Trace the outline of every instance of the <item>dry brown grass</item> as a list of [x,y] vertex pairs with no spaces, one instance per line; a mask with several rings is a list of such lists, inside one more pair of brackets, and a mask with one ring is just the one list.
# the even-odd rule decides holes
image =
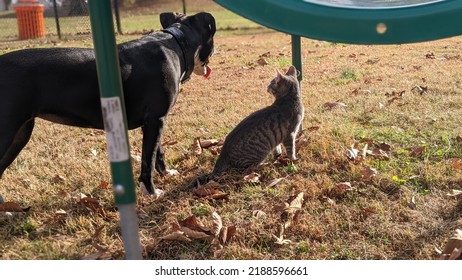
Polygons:
[[[451,158],[462,158],[462,144],[456,139],[461,133],[462,96],[461,37],[419,44],[382,46],[362,46],[338,44],[303,39],[303,73],[302,89],[306,113],[303,127],[319,126],[318,130],[304,132],[309,141],[300,151],[296,170],[285,165],[268,163],[260,169],[261,183],[249,183],[236,179],[223,181],[223,191],[229,193],[229,201],[198,199],[190,192],[179,190],[198,174],[212,170],[216,156],[206,151],[198,156],[191,152],[194,137],[222,139],[246,115],[273,102],[265,90],[277,67],[285,70],[290,63],[290,36],[265,30],[255,34],[248,32],[240,35],[218,34],[216,39],[217,51],[211,62],[212,76],[207,80],[195,77],[183,87],[178,101],[170,115],[163,139],[179,141],[174,145],[165,147],[168,164],[182,175],[175,177],[155,178],[159,187],[167,192],[161,201],[139,196],[137,207],[140,219],[140,231],[145,258],[153,259],[434,259],[436,246],[441,248],[456,228],[462,227],[461,200],[445,196],[452,189],[460,189],[462,171],[451,166]],[[79,259],[100,251],[99,258],[124,258],[117,216],[111,191],[102,187],[101,182],[110,182],[104,134],[97,131],[66,127],[38,120],[31,141],[3,176],[0,184],[4,199],[32,207],[28,214],[11,219],[0,218],[0,259]],[[193,214],[210,226],[212,211],[218,211],[226,225],[236,225],[237,233],[218,255],[212,255],[210,241],[166,241],[159,238],[172,231],[172,224]],[[279,246],[272,235],[277,233],[281,221],[278,207],[291,196],[304,191],[305,201],[297,222],[286,230],[284,237],[293,242]],[[357,140],[371,138],[374,143],[386,142],[390,145],[389,160],[368,156],[360,163],[349,160],[344,152]],[[88,210],[78,203],[80,192],[98,199],[103,211]],[[141,133],[137,130],[129,132],[133,155],[140,155]],[[364,165],[377,169],[377,175],[368,181],[361,176]],[[335,101],[345,103],[348,107],[328,109],[322,104]],[[341,182],[350,182],[354,190],[339,192],[336,186]],[[285,180],[270,189],[264,188],[270,180],[287,176]],[[268,65],[262,66],[257,63],[259,56],[269,51]],[[390,102],[392,93],[405,91],[401,99]],[[416,147],[425,147],[423,154],[411,155]],[[252,215],[255,210],[264,211],[266,216],[257,218]],[[415,86],[428,87],[424,94],[417,93]],[[55,213],[60,208],[68,214],[62,218]],[[139,171],[139,162],[133,164],[136,177]],[[413,196],[416,202],[415,207],[410,202]]]

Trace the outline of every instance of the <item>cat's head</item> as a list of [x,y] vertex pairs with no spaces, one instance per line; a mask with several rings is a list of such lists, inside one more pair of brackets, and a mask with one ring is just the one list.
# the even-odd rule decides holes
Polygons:
[[271,94],[276,98],[284,96],[291,92],[293,92],[292,88],[298,86],[298,82],[297,77],[298,71],[294,66],[290,66],[286,73],[287,74],[283,74],[276,68],[277,75],[270,83],[267,90]]

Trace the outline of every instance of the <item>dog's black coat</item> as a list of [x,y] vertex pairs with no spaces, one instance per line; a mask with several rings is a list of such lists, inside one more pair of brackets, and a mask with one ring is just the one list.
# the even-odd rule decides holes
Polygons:
[[[81,127],[103,129],[103,124],[94,50],[82,48],[52,48],[48,49],[31,49],[16,51],[0,56],[0,140],[0,178],[5,170],[14,160],[30,138],[36,117],[63,124]],[[142,127],[143,135],[141,171],[139,178],[140,184],[144,185],[150,194],[155,193],[151,175],[153,165],[159,173],[165,173],[166,169],[163,154],[160,145],[160,139],[168,113],[177,99],[180,84],[188,79],[192,72],[200,75],[206,74],[206,66],[213,51],[213,37],[216,30],[214,17],[208,13],[199,13],[193,16],[186,16],[174,13],[162,13],[160,18],[164,31],[153,32],[139,39],[118,45],[119,57],[127,117],[129,129]]]

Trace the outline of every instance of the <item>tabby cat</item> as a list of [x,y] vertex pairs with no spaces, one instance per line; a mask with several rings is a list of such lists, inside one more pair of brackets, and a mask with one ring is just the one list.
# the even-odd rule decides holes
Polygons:
[[203,184],[219,176],[224,172],[232,168],[247,172],[253,169],[262,163],[272,151],[280,152],[279,144],[283,144],[286,150],[287,157],[292,160],[296,160],[295,141],[297,134],[303,119],[304,110],[301,98],[299,83],[297,79],[297,69],[291,65],[285,75],[281,73],[277,69],[277,75],[270,83],[268,87],[268,92],[274,96],[275,100],[273,104],[267,107],[253,113],[244,119],[230,132],[226,138],[220,154],[212,173],[200,176],[195,181],[190,183],[187,187],[195,187],[196,183]]

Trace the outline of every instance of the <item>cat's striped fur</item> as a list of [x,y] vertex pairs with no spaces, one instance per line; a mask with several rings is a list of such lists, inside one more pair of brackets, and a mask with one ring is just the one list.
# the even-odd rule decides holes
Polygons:
[[189,187],[196,186],[197,183],[202,184],[219,176],[224,172],[232,168],[248,172],[262,163],[273,150],[280,144],[284,145],[289,159],[296,161],[295,140],[303,118],[304,110],[301,98],[299,83],[297,79],[297,69],[293,66],[290,67],[285,75],[277,71],[277,75],[271,82],[268,87],[268,92],[272,94],[275,98],[274,104],[253,113],[244,119],[230,132],[226,138],[220,154],[212,173],[200,176],[195,181],[190,183]]

